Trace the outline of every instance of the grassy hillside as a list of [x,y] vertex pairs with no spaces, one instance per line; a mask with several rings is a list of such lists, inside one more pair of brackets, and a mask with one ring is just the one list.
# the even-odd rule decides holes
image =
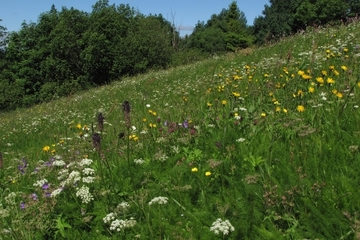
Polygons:
[[0,114],[1,151],[0,188],[0,239],[359,239],[360,235],[358,216],[360,208],[359,174],[360,164],[359,148],[360,142],[360,74],[359,70],[360,48],[360,23],[355,23],[335,29],[321,29],[292,37],[274,45],[213,58],[199,63],[124,79],[106,86],[28,109]]

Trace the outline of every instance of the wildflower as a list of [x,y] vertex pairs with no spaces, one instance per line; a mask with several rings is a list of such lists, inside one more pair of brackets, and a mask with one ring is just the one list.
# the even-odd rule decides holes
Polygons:
[[145,122],[148,120],[146,118],[142,118],[142,121]]
[[284,113],[287,113],[288,111],[285,107],[283,110]]
[[101,135],[98,133],[93,133],[92,135],[92,139],[93,147],[98,151],[100,151],[101,143]]
[[148,204],[148,205],[152,205],[156,203],[160,205],[163,205],[167,203],[168,202],[168,198],[166,197],[158,196],[160,197],[156,197],[151,200]]
[[84,166],[88,166],[92,164],[93,160],[86,158],[83,159],[77,164],[82,167]]
[[326,76],[327,75],[327,71],[326,70],[322,70],[321,72],[323,76]]
[[240,138],[235,141],[237,142],[244,142],[245,140],[245,138]]
[[82,127],[80,123],[79,122],[76,126],[77,129],[81,129]]
[[336,95],[337,98],[342,98],[343,96],[344,95],[340,92],[337,92]]
[[20,208],[23,209],[27,208],[26,207],[26,204],[23,202],[20,203]]
[[344,52],[348,52],[348,48],[344,48],[343,50]]
[[59,188],[55,190],[50,194],[50,197],[55,197],[61,193],[63,189],[61,188]]
[[208,170],[205,174],[205,176],[210,176],[211,174],[210,170],[209,172]]
[[208,102],[207,105],[207,107],[211,107],[212,105],[212,104]]
[[151,105],[150,104],[146,104],[146,107],[149,108],[150,108]]
[[66,165],[66,163],[62,160],[56,160],[51,164],[54,166],[60,166],[61,167]]
[[321,77],[317,77],[316,80],[318,83],[322,85],[323,83],[324,85],[324,79]]
[[82,171],[83,174],[86,175],[94,175],[95,174],[95,170],[91,168],[84,168]]
[[109,229],[113,231],[115,231],[119,232],[124,229],[127,228],[133,227],[136,223],[136,222],[137,221],[132,218],[128,219],[130,220],[124,219],[126,220],[121,220],[117,219],[112,222]]
[[281,110],[282,109],[278,106],[275,108],[275,112],[280,112]]
[[103,221],[105,224],[109,223],[113,220],[115,220],[116,216],[116,214],[112,212],[112,213],[107,214],[103,219]]
[[264,113],[261,113],[261,117],[266,117],[266,113],[262,112]]
[[50,150],[50,146],[44,146],[42,150],[45,152],[48,152]]
[[22,160],[22,164],[18,166],[18,168],[21,174],[25,174],[25,169],[27,168],[28,164],[24,158]]
[[339,76],[340,73],[336,70],[333,70],[333,72],[335,76]]
[[32,193],[31,196],[31,197],[33,200],[34,201],[38,200],[38,197],[36,193]]
[[342,67],[341,65],[341,69],[344,71],[347,71],[349,69],[344,65]]
[[233,96],[236,97],[240,97],[240,93],[236,92],[232,92]]
[[221,104],[222,102],[222,105],[226,105],[227,103],[227,101],[226,100],[222,100]]
[[198,172],[198,168],[195,167],[190,170],[193,172]]
[[89,191],[89,187],[85,186],[80,187],[82,188],[77,188],[76,196],[77,196],[78,198],[79,196],[82,201],[82,203],[86,204],[93,200],[94,200],[94,198],[90,192]]
[[47,179],[44,179],[36,181],[33,185],[35,187],[43,187],[47,182],[48,184],[48,180]]
[[305,111],[305,107],[302,105],[298,105],[297,108],[296,108],[298,112],[304,112]]
[[83,177],[82,180],[83,183],[93,183],[95,179],[95,177],[89,176],[85,177]]
[[184,123],[183,121],[182,125],[184,128],[188,128],[188,125],[189,121],[188,120],[184,120]]
[[315,88],[313,87],[309,87],[308,89],[309,93],[314,93],[315,92]]
[[140,165],[144,163],[145,161],[141,158],[140,159],[136,159],[135,158],[134,163]]
[[331,78],[327,78],[326,82],[329,84],[334,84],[335,82],[336,81]]
[[221,233],[224,235],[228,235],[229,233],[234,231],[235,229],[229,221],[230,220],[227,220],[223,221],[222,219],[218,218],[214,223],[213,221],[211,228],[210,226],[210,231],[214,232],[217,236],[220,232]]

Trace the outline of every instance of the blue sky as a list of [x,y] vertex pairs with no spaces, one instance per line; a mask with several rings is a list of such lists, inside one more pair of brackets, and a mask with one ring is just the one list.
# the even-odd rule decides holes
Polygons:
[[[190,34],[192,29],[198,21],[202,21],[206,22],[210,18],[212,14],[219,14],[223,8],[227,8],[233,0],[109,0],[109,3],[117,5],[122,4],[128,4],[146,15],[151,14],[162,14],[164,18],[172,22],[173,18],[176,26],[180,29],[181,35]],[[82,0],[15,0],[6,0],[1,3],[0,13],[1,25],[6,27],[10,31],[16,31],[20,30],[22,21],[31,22],[37,22],[38,17],[41,13],[49,11],[53,3],[58,11],[64,6],[68,8],[73,7],[76,9],[88,12],[91,12],[92,6],[96,1]],[[246,16],[248,25],[252,25],[254,18],[262,14],[265,4],[269,4],[269,0],[238,0],[237,4],[240,10],[244,12]]]

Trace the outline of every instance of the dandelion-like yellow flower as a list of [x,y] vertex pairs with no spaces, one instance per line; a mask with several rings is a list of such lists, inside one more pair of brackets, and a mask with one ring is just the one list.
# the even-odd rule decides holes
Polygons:
[[145,122],[148,120],[146,118],[142,118],[142,121]]
[[343,50],[344,52],[348,52],[348,48],[344,48]]
[[336,70],[333,70],[333,72],[335,76],[339,76],[340,73]]
[[331,78],[327,78],[327,80],[326,80],[328,84],[334,84],[335,82],[335,80]]
[[347,71],[349,69],[344,65],[342,66],[341,67],[342,70]]
[[344,95],[340,92],[336,93],[336,95],[337,98],[342,98],[343,96]]
[[315,88],[313,87],[309,87],[308,89],[309,93],[314,93],[315,92]]
[[42,150],[45,152],[48,152],[50,150],[50,146],[44,146]]
[[233,96],[236,97],[240,97],[240,93],[236,92],[232,92]]
[[330,70],[334,70],[336,68],[332,65],[330,66],[329,67]]
[[198,168],[195,167],[190,170],[193,172],[198,172]]
[[209,172],[208,170],[205,174],[205,176],[210,176],[211,174],[210,170]]
[[327,75],[327,71],[326,70],[322,70],[321,72],[323,76],[326,76]]
[[327,55],[328,54],[331,52],[328,48],[326,51]]
[[208,102],[207,105],[207,107],[211,107],[212,105],[212,104]]
[[152,128],[156,128],[156,124],[154,123],[149,123],[149,127]]
[[300,76],[305,80],[307,80],[311,79],[311,76],[307,74],[304,74]]
[[305,93],[301,90],[298,90],[297,95],[297,96],[301,96],[301,98],[304,94]]
[[316,80],[319,84],[324,84],[324,79],[321,77],[317,77]]
[[266,117],[266,113],[262,112],[264,113],[261,113],[261,117]]
[[298,105],[297,108],[296,108],[298,112],[304,112],[305,111],[305,107],[302,105]]
[[284,113],[287,113],[288,111],[285,107],[283,110]]
[[222,100],[222,105],[226,105],[227,103],[227,101],[226,100]]
[[305,72],[301,70],[299,70],[298,72],[298,76],[299,75],[301,76],[305,74]]
[[56,152],[56,150],[54,149],[52,150],[51,151],[51,152],[53,156]]
[[77,129],[81,129],[82,127],[80,123],[79,122],[76,126]]
[[280,112],[281,110],[281,109],[278,105],[275,109],[276,112]]

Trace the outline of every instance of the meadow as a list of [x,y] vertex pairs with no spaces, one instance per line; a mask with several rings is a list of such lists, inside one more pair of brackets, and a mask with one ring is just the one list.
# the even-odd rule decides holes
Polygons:
[[219,56],[193,64],[121,79],[108,85],[32,107],[0,114],[0,239],[360,239],[360,223],[358,219],[360,208],[360,158],[359,154],[360,136],[360,21],[344,26],[314,29],[264,47],[243,50],[236,53]]

